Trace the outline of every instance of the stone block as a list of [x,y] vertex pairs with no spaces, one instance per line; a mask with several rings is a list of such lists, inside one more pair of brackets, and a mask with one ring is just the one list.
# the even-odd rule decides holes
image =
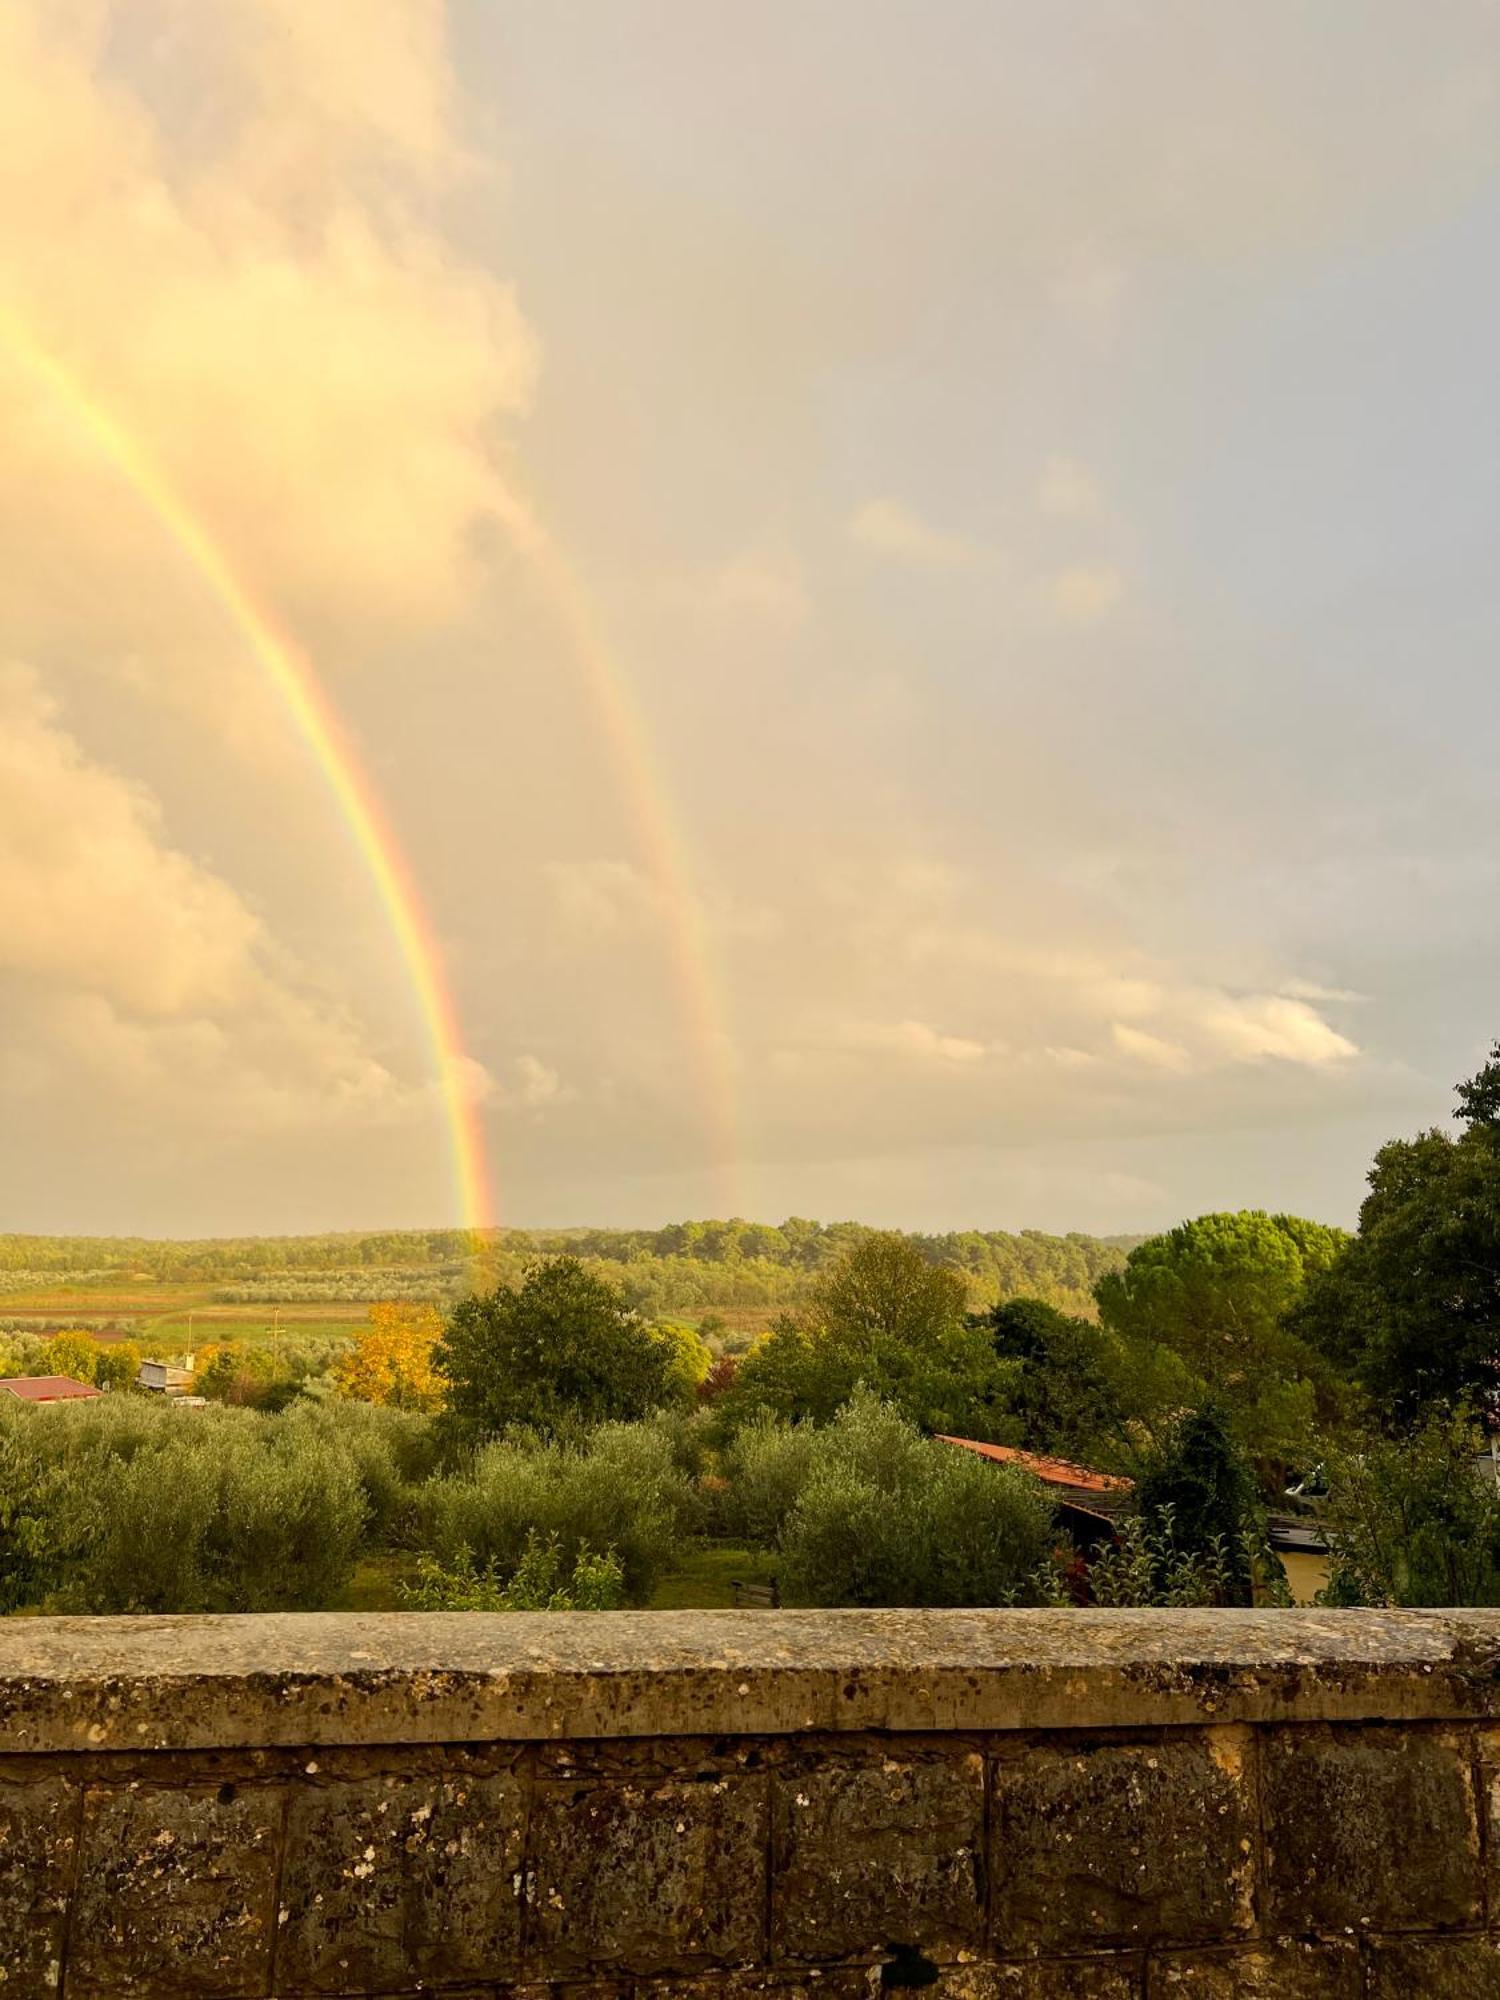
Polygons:
[[73,1882],[80,1800],[79,1790],[59,1777],[18,1784],[0,1783],[0,1987],[7,1992],[50,1992],[56,1988],[62,1956],[68,1901]]
[[958,1753],[938,1761],[876,1755],[863,1762],[830,1761],[777,1775],[773,1797],[772,1955],[814,1961],[877,1956],[895,1946],[910,1946],[936,1961],[983,1944],[984,1768],[980,1755]]
[[1140,2000],[1143,1962],[1138,1954],[1110,1954],[1090,1957],[1032,1961],[1023,1963],[957,1965],[942,1969],[937,1983],[929,1989],[935,2000]]
[[291,1797],[278,1921],[276,1981],[297,1992],[398,1991],[413,1985],[505,1976],[518,1970],[520,1939],[519,1885],[524,1827],[524,1788],[516,1774],[467,1769],[457,1756],[443,1772],[353,1778],[301,1787]]
[[1374,1940],[1367,1948],[1368,1981],[1365,1991],[1368,2000],[1500,2000],[1500,1944],[1487,1939],[1439,1940]]
[[1251,1929],[1256,1818],[1247,1731],[1217,1729],[1159,1740],[1022,1743],[995,1765],[990,1852],[995,1948],[1006,1955],[1059,1955],[1091,1946],[1230,1940]]
[[529,1956],[550,1975],[581,1966],[649,1972],[758,1962],[764,1958],[769,1809],[764,1776],[543,1784],[536,1786],[526,1870]]
[[1150,1960],[1146,1988],[1147,2000],[1363,2000],[1363,1972],[1358,1947],[1350,1941],[1318,1941],[1279,1939],[1239,1950],[1213,1953],[1174,1954]]
[[1271,1729],[1263,1741],[1264,1814],[1267,1855],[1267,1928],[1278,1934],[1358,1934],[1363,1931],[1458,1928],[1479,1922],[1482,1910],[1480,1854],[1470,1741],[1462,1732],[1414,1727],[1314,1727]]
[[266,1993],[269,1984],[277,1860],[284,1801],[280,1792],[231,1784],[199,1789],[165,1779],[158,1785],[142,1781],[121,1788],[93,1788],[85,1795],[79,1877],[67,1977],[69,1996],[140,1994],[158,2000],[243,2000]]

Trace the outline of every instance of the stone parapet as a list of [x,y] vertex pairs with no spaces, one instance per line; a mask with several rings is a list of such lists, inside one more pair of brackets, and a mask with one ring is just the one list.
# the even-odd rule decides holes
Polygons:
[[833,1999],[925,1984],[942,2000],[1190,2000],[1500,1996],[1500,1612],[771,1612],[15,1620],[0,1624],[0,1994],[276,2000],[355,1995],[671,2000],[823,1992]]

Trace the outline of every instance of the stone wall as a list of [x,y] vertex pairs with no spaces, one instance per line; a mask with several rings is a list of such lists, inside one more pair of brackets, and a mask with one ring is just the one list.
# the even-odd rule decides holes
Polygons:
[[820,1992],[835,2000],[915,1984],[956,2000],[1213,2000],[1500,1995],[1500,1614],[1226,1613],[751,1613],[12,1621],[0,1626],[0,1992],[7,1996],[245,1996],[574,1994],[578,2000]]

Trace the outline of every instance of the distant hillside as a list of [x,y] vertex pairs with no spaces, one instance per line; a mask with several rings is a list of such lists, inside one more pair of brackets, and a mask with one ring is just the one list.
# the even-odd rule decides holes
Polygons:
[[[813,1279],[865,1231],[865,1225],[790,1218],[778,1225],[716,1220],[680,1222],[657,1230],[557,1229],[490,1231],[478,1239],[459,1230],[386,1231],[297,1237],[176,1240],[0,1235],[0,1301],[20,1306],[29,1292],[73,1295],[83,1307],[89,1292],[109,1293],[115,1310],[131,1311],[120,1289],[140,1284],[190,1288],[207,1303],[341,1305],[392,1297],[452,1299],[475,1285],[514,1279],[535,1256],[568,1252],[605,1271],[643,1312],[697,1319],[711,1313],[748,1330],[805,1298]],[[1137,1237],[1052,1236],[1030,1230],[1018,1233],[970,1231],[910,1236],[934,1262],[963,1272],[976,1305],[1020,1294],[1037,1296],[1073,1311],[1091,1312],[1093,1286],[1101,1273],[1118,1268]]]

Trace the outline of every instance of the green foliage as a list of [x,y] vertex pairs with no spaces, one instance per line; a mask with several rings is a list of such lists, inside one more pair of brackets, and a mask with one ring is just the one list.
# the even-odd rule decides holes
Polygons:
[[[304,1237],[170,1242],[141,1239],[0,1236],[0,1290],[12,1292],[55,1286],[61,1279],[86,1288],[129,1288],[145,1281],[212,1288],[211,1297],[225,1303],[329,1301],[350,1304],[402,1299],[451,1303],[478,1285],[517,1284],[537,1256],[570,1255],[619,1284],[631,1306],[649,1318],[794,1308],[805,1301],[809,1284],[867,1232],[857,1223],[824,1224],[791,1217],[778,1226],[735,1220],[676,1223],[658,1230],[495,1230],[476,1236],[459,1230],[371,1232]],[[926,1258],[960,1275],[975,1306],[1018,1294],[1037,1295],[1069,1311],[1089,1311],[1094,1282],[1121,1263],[1129,1240],[970,1231],[910,1238]]]
[[447,1409],[460,1424],[478,1434],[494,1436],[514,1425],[527,1425],[548,1436],[575,1426],[640,1419],[666,1401],[671,1352],[627,1307],[617,1289],[586,1271],[576,1259],[563,1257],[532,1266],[517,1291],[502,1286],[487,1295],[463,1300],[454,1310],[433,1353],[434,1367],[446,1380]]
[[[1220,1536],[1214,1536],[1200,1549],[1185,1549],[1174,1538],[1172,1512],[1168,1506],[1155,1526],[1136,1516],[1121,1521],[1114,1539],[1098,1551],[1086,1572],[1087,1601],[1096,1607],[1212,1607],[1237,1602],[1238,1574],[1251,1561],[1248,1550],[1235,1551]],[[1077,1602],[1065,1574],[1055,1563],[1038,1581],[1047,1601],[1061,1605]]]
[[1341,1414],[1341,1385],[1325,1360],[1291,1323],[1308,1290],[1336,1265],[1349,1241],[1343,1232],[1298,1218],[1249,1211],[1204,1215],[1135,1247],[1121,1271],[1101,1278],[1096,1294],[1102,1322],[1137,1357],[1163,1348],[1185,1368],[1195,1402],[1209,1395],[1223,1408],[1236,1438],[1254,1457],[1264,1489],[1275,1492],[1284,1481],[1285,1466],[1304,1455],[1314,1416],[1331,1423]]
[[[925,1437],[896,1410],[863,1391],[831,1423],[789,1446],[770,1426],[741,1441],[741,1469],[759,1477],[761,1521],[780,1549],[779,1577],[785,1602],[808,1605],[992,1605],[1012,1602],[1026,1592],[1051,1536],[1051,1510],[1034,1479]],[[801,1476],[792,1505],[784,1505],[786,1491]]]
[[820,1434],[811,1424],[793,1425],[762,1410],[738,1431],[727,1450],[724,1462],[729,1484],[724,1522],[728,1532],[758,1546],[779,1550],[785,1528],[810,1476]]
[[460,1551],[452,1567],[427,1554],[418,1558],[415,1581],[399,1585],[399,1594],[408,1608],[427,1611],[557,1611],[618,1609],[625,1603],[623,1568],[614,1552],[578,1551],[569,1569],[558,1536],[541,1537],[533,1530],[514,1573],[505,1579],[494,1566],[477,1565],[467,1551]]
[[1467,1606],[1500,1604],[1500,1496],[1488,1471],[1476,1464],[1483,1435],[1466,1412],[1438,1408],[1405,1438],[1371,1440],[1360,1451],[1335,1450],[1326,1464],[1330,1490],[1324,1516],[1333,1549],[1333,1570],[1325,1602],[1382,1606]]
[[760,1412],[792,1420],[826,1424],[861,1386],[898,1408],[923,1430],[957,1432],[985,1439],[1012,1439],[1018,1430],[1010,1411],[1010,1393],[1019,1368],[996,1355],[987,1328],[967,1318],[963,1283],[952,1273],[934,1266],[906,1239],[894,1234],[868,1234],[818,1283],[804,1312],[785,1316],[742,1362],[722,1406],[731,1429]]
[[1210,1562],[1221,1576],[1225,1595],[1217,1601],[1247,1604],[1251,1601],[1252,1567],[1249,1551],[1259,1539],[1255,1484],[1249,1465],[1232,1440],[1223,1414],[1211,1406],[1186,1414],[1140,1477],[1136,1494],[1147,1538],[1166,1542],[1182,1557]]
[[256,1344],[238,1343],[218,1348],[194,1376],[194,1391],[210,1400],[232,1407],[266,1410],[282,1409],[296,1393],[297,1382],[283,1362],[270,1348]]
[[1456,1138],[1437,1130],[1386,1144],[1376,1153],[1355,1241],[1311,1293],[1298,1317],[1298,1330],[1333,1362],[1358,1377],[1377,1406],[1402,1422],[1431,1405],[1493,1400],[1500,1382],[1500,1049],[1458,1093],[1463,1130]]
[[1014,1299],[995,1306],[984,1320],[998,1356],[1022,1364],[1010,1390],[1011,1406],[1021,1426],[1022,1441],[1031,1448],[1083,1460],[1121,1432],[1127,1408],[1112,1340],[1097,1324],[1064,1313],[1038,1299]]
[[651,1334],[666,1350],[668,1356],[664,1379],[665,1399],[672,1404],[690,1408],[714,1365],[715,1354],[694,1329],[679,1322],[661,1321],[651,1327]]
[[55,1610],[82,1612],[155,1612],[280,1609],[322,1605],[337,1591],[352,1567],[364,1528],[365,1504],[354,1458],[329,1438],[315,1438],[289,1421],[257,1417],[249,1412],[180,1411],[144,1398],[111,1397],[98,1402],[46,1411],[0,1411],[0,1605],[9,1610],[42,1603]]
[[609,1549],[619,1558],[627,1601],[643,1603],[683,1537],[696,1525],[700,1503],[691,1480],[681,1471],[670,1426],[661,1423],[600,1426],[581,1443],[563,1444],[523,1437],[485,1447],[468,1472],[432,1481],[416,1492],[416,1536],[450,1569],[469,1562],[508,1581],[517,1572],[532,1533],[557,1540],[564,1566],[571,1572],[584,1552]]

